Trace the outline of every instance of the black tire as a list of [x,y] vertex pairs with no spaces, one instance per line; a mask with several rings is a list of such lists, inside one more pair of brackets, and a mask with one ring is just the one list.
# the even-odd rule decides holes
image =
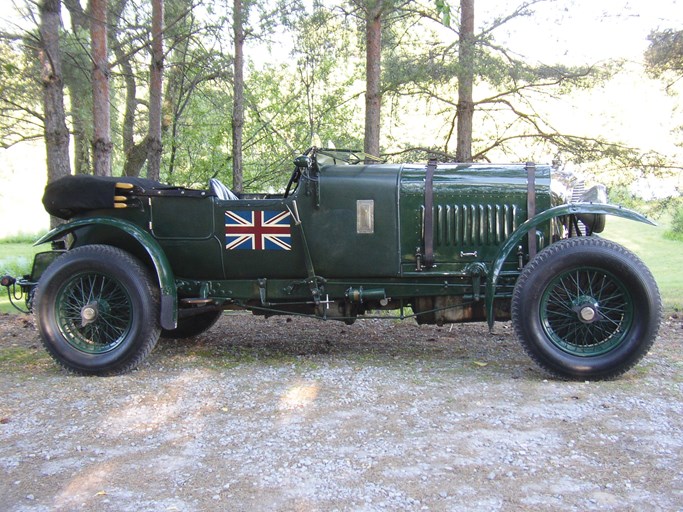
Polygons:
[[645,356],[656,338],[661,319],[662,309],[659,291],[651,273],[638,257],[620,245],[604,239],[592,237],[577,237],[558,242],[541,251],[523,270],[515,286],[512,302],[512,320],[517,335],[526,352],[543,368],[558,377],[578,380],[614,378],[624,373]]
[[148,271],[130,254],[115,247],[104,245],[90,245],[71,250],[53,262],[44,273],[38,284],[34,309],[42,342],[51,356],[64,368],[81,375],[109,375],[125,373],[137,367],[153,349],[159,337],[159,291]]
[[217,322],[223,311],[211,311],[188,317],[179,319],[177,325],[177,329],[169,330],[162,329],[161,333],[161,337],[167,339],[184,339],[198,336],[209,329]]

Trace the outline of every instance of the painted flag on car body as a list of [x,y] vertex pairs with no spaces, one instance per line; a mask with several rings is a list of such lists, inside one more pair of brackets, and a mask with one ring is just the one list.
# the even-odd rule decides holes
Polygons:
[[291,250],[291,215],[289,211],[251,210],[234,210],[225,212],[225,230],[226,238],[225,242],[227,250]]

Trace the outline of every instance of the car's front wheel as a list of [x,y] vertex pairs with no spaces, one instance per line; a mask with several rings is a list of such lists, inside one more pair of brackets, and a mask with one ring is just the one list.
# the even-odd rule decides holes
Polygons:
[[149,273],[135,257],[120,249],[105,245],[90,245],[71,250],[53,262],[41,278],[37,289],[34,309],[42,342],[52,357],[65,368],[78,374],[105,375],[125,373],[137,367],[154,347],[159,337],[159,291]]
[[515,287],[512,302],[512,319],[517,335],[528,354],[545,369],[557,376],[575,379],[603,379],[616,377],[635,365],[648,351],[657,336],[661,315],[661,300],[655,280],[645,265],[632,253],[614,242],[594,237],[577,237],[555,243],[538,254],[523,270]]

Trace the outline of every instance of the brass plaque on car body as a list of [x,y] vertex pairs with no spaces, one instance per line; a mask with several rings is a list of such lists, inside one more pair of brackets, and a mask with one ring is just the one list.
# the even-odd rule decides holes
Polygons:
[[357,200],[357,234],[374,234],[374,200]]

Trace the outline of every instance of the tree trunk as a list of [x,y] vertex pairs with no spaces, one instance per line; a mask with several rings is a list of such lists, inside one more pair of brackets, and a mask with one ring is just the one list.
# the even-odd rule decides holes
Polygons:
[[74,142],[74,174],[90,174],[91,168],[90,152],[91,146],[88,131],[88,126],[83,116],[77,112],[78,107],[74,105],[78,100],[78,87],[68,87],[72,105],[71,109],[72,117],[72,126]]
[[122,47],[115,45],[114,51],[126,88],[124,113],[122,123],[122,138],[123,152],[125,158],[123,172],[125,176],[138,177],[147,159],[147,148],[146,139],[138,143],[135,142],[135,118],[138,101],[136,96],[137,92],[136,80],[132,66]]
[[[138,177],[147,159],[147,137],[135,143],[135,129],[136,113],[138,106],[136,76],[131,62],[135,55],[130,54],[119,40],[120,29],[115,22],[109,25],[108,36],[107,40],[111,51],[114,53],[117,63],[120,68],[120,74],[125,84],[125,104],[121,127],[123,152],[124,156],[123,172],[124,176]],[[113,20],[122,20],[122,13],[128,0],[109,1],[109,17]],[[70,3],[76,0],[63,0]]]
[[[59,32],[61,13],[60,0],[43,0],[40,6],[40,28],[41,46],[40,50],[41,70],[41,78],[43,89],[44,123],[44,137],[46,146],[48,183],[70,174],[69,143],[69,132],[67,128],[65,118],[61,56],[59,42]],[[51,226],[56,226],[59,221],[51,217]]]
[[[72,122],[72,128],[74,147],[74,174],[89,174],[92,170],[90,156],[91,151],[90,130],[91,120],[90,115],[91,109],[90,105],[92,89],[90,81],[80,69],[87,70],[87,64],[90,60],[90,56],[84,45],[77,48],[71,48],[71,58],[65,62],[65,66],[71,62],[72,71],[66,73],[64,79],[70,100],[70,114]],[[77,38],[81,31],[87,32],[89,28],[89,19],[78,0],[61,0],[69,13],[73,33]]]
[[162,149],[161,132],[162,110],[162,78],[164,57],[163,52],[163,34],[164,0],[152,0],[152,60],[150,72],[150,95],[149,118],[149,132],[147,142],[147,159],[148,165],[147,178],[159,181],[160,173]]
[[472,160],[472,137],[474,108],[473,97],[474,65],[474,0],[460,0],[461,12],[459,42],[458,102],[457,109],[457,133],[456,160],[460,162],[468,162]]
[[[364,152],[369,155],[379,156],[380,148],[380,130],[381,96],[380,82],[381,72],[381,45],[382,15],[381,2],[372,2],[374,7],[368,7],[366,23],[366,103],[365,121]],[[373,160],[369,159],[365,163],[369,163]]]
[[243,188],[243,164],[242,153],[243,137],[244,115],[244,84],[243,69],[244,65],[243,56],[244,39],[245,41],[243,22],[243,9],[242,0],[234,0],[233,24],[235,49],[234,56],[233,112],[232,117],[233,183],[232,187],[235,193],[241,193]]
[[93,90],[93,158],[94,174],[101,176],[111,176],[111,159],[112,143],[110,137],[109,73],[108,62],[107,27],[107,0],[90,0],[91,30],[91,35],[93,66],[92,76]]

